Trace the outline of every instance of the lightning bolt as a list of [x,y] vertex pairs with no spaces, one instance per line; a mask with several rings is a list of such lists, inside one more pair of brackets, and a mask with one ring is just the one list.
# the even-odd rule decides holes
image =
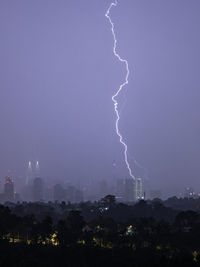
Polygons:
[[116,2],[112,2],[107,10],[105,15],[106,17],[109,21],[111,25],[111,31],[113,36],[114,42],[113,51],[114,55],[118,58],[118,60],[124,64],[125,64],[126,70],[126,75],[124,83],[122,83],[116,93],[112,96],[112,100],[114,105],[114,110],[116,114],[115,128],[121,144],[123,145],[124,149],[124,157],[127,168],[130,176],[134,179],[136,179],[135,178],[132,172],[128,159],[128,154],[127,156],[128,151],[128,147],[123,138],[122,134],[121,134],[119,129],[120,113],[118,109],[118,105],[117,98],[119,94],[128,83],[129,73],[130,73],[129,69],[129,65],[127,60],[122,58],[121,57],[116,50],[117,46],[117,40],[115,32],[115,26],[110,16],[110,12],[112,8],[117,6],[118,3],[117,0],[114,1]]

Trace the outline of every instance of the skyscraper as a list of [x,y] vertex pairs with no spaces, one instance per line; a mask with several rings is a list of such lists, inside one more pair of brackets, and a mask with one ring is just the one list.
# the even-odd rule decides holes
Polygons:
[[39,161],[36,161],[35,173],[35,177],[40,177],[40,170]]
[[30,186],[31,183],[33,178],[32,167],[31,161],[29,161],[28,166],[26,178],[26,185],[29,186]]
[[124,197],[125,189],[124,190],[125,183],[124,179],[117,179],[116,184],[116,191],[115,193],[117,198],[121,198],[122,199]]
[[136,178],[135,182],[136,186],[135,184],[136,194],[136,200],[139,200],[143,198],[143,192],[142,179],[140,178]]
[[5,200],[8,201],[14,201],[14,185],[10,177],[7,176],[5,179],[4,190]]
[[134,202],[139,200],[143,198],[143,194],[142,179],[140,178],[136,178],[134,179],[130,178],[125,180],[125,195],[124,197],[125,201],[130,202]]
[[127,202],[131,202],[136,201],[136,190],[135,186],[136,186],[135,180],[131,178],[127,179],[125,179],[125,193],[124,200]]
[[39,201],[43,200],[44,196],[44,186],[42,178],[38,177],[36,177],[33,181],[33,186],[32,188],[33,192],[32,190],[33,196],[33,201]]

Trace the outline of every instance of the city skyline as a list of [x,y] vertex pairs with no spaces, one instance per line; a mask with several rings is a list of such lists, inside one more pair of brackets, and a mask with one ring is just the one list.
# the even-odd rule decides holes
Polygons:
[[68,179],[63,180],[59,179],[49,180],[44,176],[41,176],[39,171],[40,165],[38,160],[36,160],[33,169],[31,160],[27,162],[27,167],[24,171],[23,179],[19,180],[17,177],[13,176],[9,169],[8,175],[0,179],[0,203],[11,202],[26,201],[30,202],[39,201],[45,202],[52,201],[69,201],[73,203],[87,201],[97,201],[107,195],[112,195],[116,197],[117,202],[131,203],[135,203],[141,200],[147,200],[160,199],[165,200],[172,197],[176,197],[181,199],[186,198],[192,198],[197,199],[200,195],[200,188],[193,188],[190,184],[186,187],[180,184],[179,190],[177,194],[167,194],[166,191],[158,187],[154,187],[147,181],[143,178],[139,177],[135,177],[135,179],[129,178],[116,178],[112,180],[108,179],[102,179],[94,181],[90,181],[90,183],[79,182]]

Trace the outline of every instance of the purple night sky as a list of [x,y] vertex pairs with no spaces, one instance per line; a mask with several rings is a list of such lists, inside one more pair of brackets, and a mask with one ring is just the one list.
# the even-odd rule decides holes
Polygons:
[[[107,0],[31,0],[0,0],[0,133],[0,177],[4,177],[10,168],[16,177],[24,176],[29,160],[39,160],[42,174],[48,180],[72,180],[83,183],[102,179],[111,180],[129,177],[123,158],[123,150],[115,131],[115,116],[111,98],[125,78],[125,67],[112,54],[113,40],[109,23],[104,15],[111,1]],[[111,15],[116,28],[118,43],[118,51],[122,57],[128,59],[130,71],[129,84],[120,95],[119,102],[122,109],[120,125],[120,130],[129,148],[129,160],[135,174],[149,179],[152,188],[160,188],[171,194],[182,191],[185,186],[191,186],[200,191],[200,104],[200,0],[194,0],[119,0],[118,6],[112,9]],[[143,168],[134,167],[133,156],[148,172],[148,176]],[[115,160],[116,168],[112,167]]]

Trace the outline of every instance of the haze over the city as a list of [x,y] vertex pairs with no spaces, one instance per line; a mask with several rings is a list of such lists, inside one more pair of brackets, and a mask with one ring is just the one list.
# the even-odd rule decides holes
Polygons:
[[[102,180],[110,182],[130,177],[124,161],[123,149],[115,132],[115,115],[111,98],[125,78],[125,67],[113,55],[113,39],[108,21],[105,17],[105,13],[110,3],[108,0],[64,1],[46,0],[42,1],[10,0],[1,0],[0,5],[0,129],[0,175],[2,184],[9,170],[16,183],[24,183],[29,161],[40,162],[41,177],[51,182],[70,181],[82,185]],[[200,191],[200,125],[199,121],[200,107],[199,103],[200,99],[200,2],[196,0],[170,0],[166,1],[152,0],[121,0],[116,8],[112,9],[111,16],[114,21],[120,55],[128,60],[130,70],[129,83],[118,98],[121,112],[120,130],[128,146],[129,161],[134,174],[148,181],[151,188],[160,189],[166,195],[178,194],[187,186],[193,187],[196,191]],[[134,157],[141,166],[134,165]]]

